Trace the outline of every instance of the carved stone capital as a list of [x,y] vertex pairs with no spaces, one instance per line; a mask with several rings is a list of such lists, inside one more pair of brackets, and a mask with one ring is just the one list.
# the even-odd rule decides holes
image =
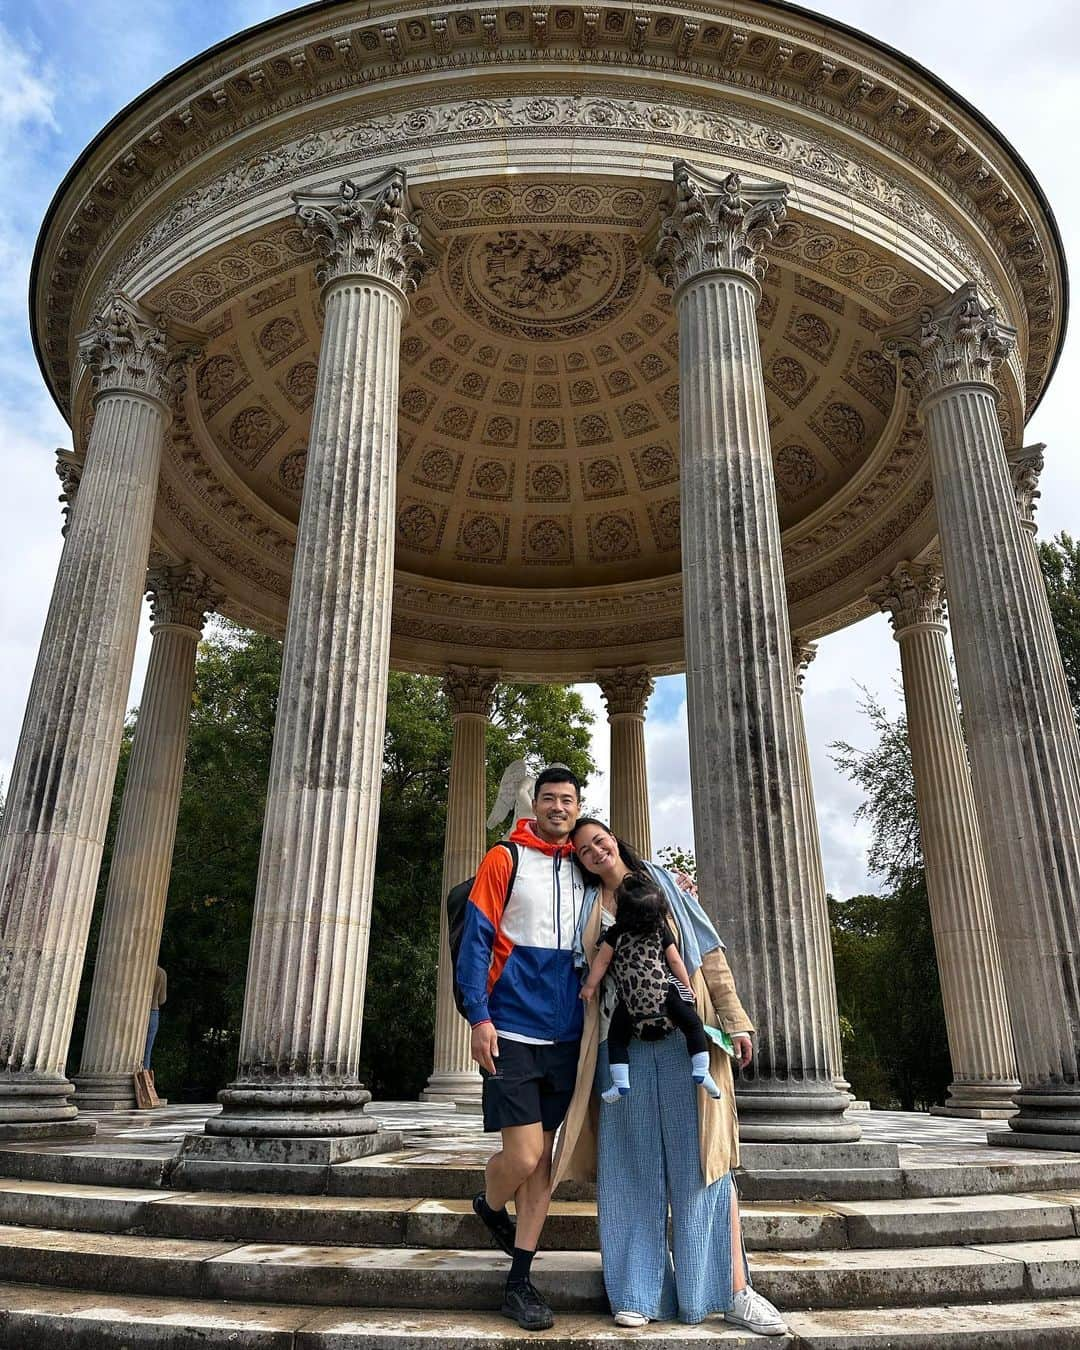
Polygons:
[[167,625],[188,628],[201,635],[207,616],[223,598],[223,591],[198,568],[187,563],[171,564],[151,565],[147,573],[147,593],[151,602],[152,629]]
[[792,661],[797,692],[801,695],[803,693],[805,677],[809,666],[815,658],[818,650],[817,643],[808,640],[793,632],[791,638]]
[[599,686],[607,708],[609,720],[617,716],[644,717],[647,703],[655,686],[647,667],[620,667],[596,672],[596,681]]
[[96,394],[114,391],[143,393],[168,405],[178,374],[199,352],[198,342],[186,333],[177,341],[171,337],[162,317],[149,314],[119,291],[112,296],[78,340],[79,355],[91,373]]
[[889,575],[867,591],[868,599],[889,616],[894,632],[898,636],[905,630],[916,625],[943,625],[945,620],[945,607],[942,569],[935,563],[917,564],[905,561],[900,563]]
[[321,285],[352,276],[370,276],[407,294],[416,288],[423,271],[423,250],[418,229],[407,213],[405,171],[395,168],[370,184],[358,185],[347,178],[333,192],[293,193],[297,216],[308,242],[325,258],[317,273]]
[[486,717],[490,716],[493,693],[499,680],[499,671],[453,665],[448,667],[444,677],[444,688],[453,715],[472,714]]
[[690,166],[684,159],[674,162],[675,203],[662,222],[653,262],[663,284],[674,291],[697,276],[714,271],[735,271],[760,280],[768,265],[762,254],[786,214],[787,186],[775,181],[746,182],[735,171],[720,179]]
[[66,536],[70,523],[71,516],[85,464],[84,457],[60,446],[56,451],[55,469],[61,481],[62,488],[60,499],[63,515],[62,536]]
[[1038,443],[1005,451],[1009,466],[1021,523],[1031,534],[1036,532],[1035,512],[1037,499],[1042,495],[1038,489],[1038,483],[1044,464],[1045,443]]
[[938,306],[924,309],[916,316],[884,330],[881,335],[883,351],[897,362],[903,382],[919,400],[959,385],[977,383],[993,387],[993,372],[1015,347],[1016,329],[998,321],[994,308],[981,304],[975,283],[966,283]]

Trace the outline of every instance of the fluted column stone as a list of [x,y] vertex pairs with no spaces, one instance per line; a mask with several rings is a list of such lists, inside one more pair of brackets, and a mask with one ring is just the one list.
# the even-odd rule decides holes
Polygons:
[[652,845],[644,729],[646,706],[654,688],[654,681],[645,666],[598,671],[596,677],[607,708],[610,731],[610,825],[615,834],[626,840],[645,858],[651,857]]
[[981,839],[964,740],[948,660],[941,570],[935,565],[904,562],[869,593],[869,598],[889,615],[899,648],[918,815],[924,856],[929,904],[953,1075],[946,1104],[935,1113],[976,1118],[1009,1118],[1016,1110],[1012,1100],[1019,1088],[1004,982]]
[[75,1078],[77,1105],[84,1110],[127,1110],[135,1107],[133,1076],[142,1064],[148,1016],[164,918],[180,800],[197,651],[206,615],[220,598],[220,591],[196,568],[186,564],[152,566],[146,577],[152,612],[152,644],[131,753],[105,899],[79,1074]]
[[840,1092],[849,1093],[850,1085],[844,1077],[835,973],[827,895],[803,706],[803,695],[806,672],[817,654],[817,644],[792,633],[791,648],[797,697],[795,703],[796,741],[800,760],[806,812],[810,830],[809,858],[812,880],[813,908],[814,968],[821,982],[821,997],[826,1010],[826,1025],[834,1085]]
[[164,326],[118,294],[80,339],[80,353],[94,380],[96,414],[40,646],[5,807],[0,844],[0,1137],[82,1129],[64,1070],[112,794],[140,614],[167,406],[167,385],[174,360],[191,353],[171,348]]
[[885,349],[897,359],[927,430],[953,636],[953,648],[969,747],[974,791],[987,864],[1022,1091],[1016,1098],[1020,1111],[995,1139],[1028,1146],[1080,1148],[1079,976],[1075,937],[1080,928],[1080,755],[1072,712],[1063,704],[1060,651],[1049,640],[1029,553],[1017,512],[1000,430],[991,371],[1013,349],[1014,331],[1000,323],[969,283],[937,307],[883,333]]
[[486,766],[485,739],[498,672],[454,665],[447,672],[443,683],[451,711],[453,729],[442,878],[433,1072],[422,1095],[423,1100],[455,1103],[460,1107],[478,1107],[483,1082],[471,1057],[471,1027],[455,1005],[445,900],[451,888],[476,873],[486,850]]
[[680,433],[685,655],[696,852],[701,896],[729,947],[743,1002],[758,1026],[754,1066],[741,1075],[737,1092],[741,1134],[745,1140],[837,1142],[859,1138],[859,1127],[842,1118],[849,1099],[833,1083],[828,1009],[815,973],[815,913],[811,853],[812,836],[799,756],[790,635],[756,312],[763,251],[785,213],[786,189],[778,183],[745,183],[735,173],[717,181],[680,161],[675,164],[675,202],[662,225],[656,260],[662,279],[673,291],[680,336]]
[[300,224],[326,260],[320,274],[325,314],[295,557],[250,950],[237,1078],[220,1096],[224,1112],[207,1123],[206,1134],[252,1139],[325,1141],[326,1148],[294,1154],[328,1161],[372,1150],[378,1123],[362,1109],[370,1098],[358,1075],[384,736],[391,614],[400,330],[421,255],[418,232],[407,215],[404,173],[395,170],[365,187],[346,181],[335,191],[295,196]]

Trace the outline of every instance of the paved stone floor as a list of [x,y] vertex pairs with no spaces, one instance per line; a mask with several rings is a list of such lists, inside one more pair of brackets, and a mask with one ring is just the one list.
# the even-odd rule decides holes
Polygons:
[[[855,1116],[867,1141],[897,1143],[902,1167],[953,1163],[989,1165],[1029,1160],[1076,1159],[1076,1154],[989,1146],[986,1131],[1008,1128],[1004,1122],[970,1121],[905,1112],[861,1111]],[[199,1131],[207,1118],[219,1109],[213,1104],[171,1104],[156,1110],[97,1114],[92,1117],[98,1124],[96,1136],[82,1141],[5,1145],[10,1148],[92,1154],[111,1153],[163,1157],[174,1154],[186,1134]],[[479,1116],[434,1104],[415,1102],[378,1102],[367,1108],[387,1126],[402,1132],[410,1162],[458,1165],[483,1162],[495,1146],[495,1138],[484,1134]]]

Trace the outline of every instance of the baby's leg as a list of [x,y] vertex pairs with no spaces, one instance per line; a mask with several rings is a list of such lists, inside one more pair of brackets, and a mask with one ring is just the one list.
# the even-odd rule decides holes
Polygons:
[[665,1011],[674,1024],[684,1035],[691,1058],[693,1080],[703,1086],[710,1096],[718,1099],[721,1095],[720,1090],[708,1071],[709,1059],[708,1040],[694,1004],[682,998],[676,985],[670,984],[665,1001]]
[[601,1093],[602,1099],[608,1103],[617,1102],[630,1091],[628,1057],[629,1040],[633,1032],[633,1023],[625,1006],[621,1000],[616,1005],[610,1023],[607,1041],[612,1083],[610,1088]]

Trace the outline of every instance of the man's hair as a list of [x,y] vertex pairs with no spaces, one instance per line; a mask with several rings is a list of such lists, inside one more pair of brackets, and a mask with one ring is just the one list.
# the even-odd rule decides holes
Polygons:
[[579,801],[581,794],[581,783],[572,771],[564,766],[551,766],[544,769],[536,779],[533,795],[534,802],[537,800],[542,789],[547,784],[568,782],[573,785]]

